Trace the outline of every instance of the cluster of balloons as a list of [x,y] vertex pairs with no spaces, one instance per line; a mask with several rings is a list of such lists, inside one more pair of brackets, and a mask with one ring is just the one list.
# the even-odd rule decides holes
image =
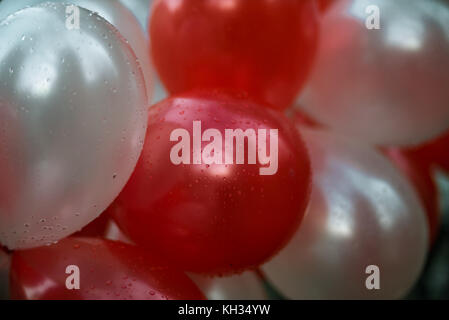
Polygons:
[[[449,135],[449,4],[443,0],[282,0],[260,1],[236,0],[195,1],[187,0],[50,0],[0,1],[0,241],[10,251],[0,248],[0,299],[6,282],[13,299],[267,299],[262,278],[287,299],[397,299],[405,296],[421,273],[429,248],[437,236],[439,219],[438,194],[434,179],[435,168],[449,171],[449,156],[446,146]],[[381,286],[370,290],[365,283],[371,266],[380,270]],[[366,21],[374,14],[380,14],[378,28],[368,28]],[[169,97],[149,107],[163,96],[162,83]],[[153,77],[156,69],[160,82]]]

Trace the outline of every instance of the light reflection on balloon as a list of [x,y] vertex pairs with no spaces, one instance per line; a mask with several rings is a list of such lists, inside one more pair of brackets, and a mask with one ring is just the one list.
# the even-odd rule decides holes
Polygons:
[[[443,1],[433,0],[424,1],[418,0],[341,0],[332,5],[323,17],[319,51],[313,72],[300,100],[306,112],[317,120],[339,132],[357,136],[365,141],[382,145],[415,145],[435,137],[445,131],[449,126],[449,5]],[[376,5],[380,10],[380,30],[367,29],[366,22],[369,15],[366,11],[369,5]]]
[[[140,65],[145,78],[148,99],[151,101],[154,86],[153,73],[149,54],[148,41],[143,30],[134,16],[121,4],[119,0],[51,0],[51,2],[56,3],[73,4],[97,13],[106,20],[117,28],[122,35],[129,43],[139,60]],[[0,20],[1,20],[21,9],[41,3],[49,1],[45,0],[4,0],[0,2]],[[30,83],[35,81],[31,78],[29,78]],[[41,84],[40,88],[46,89]]]
[[[428,241],[428,231],[423,208],[415,192],[405,177],[377,150],[349,139],[330,134],[323,131],[303,130],[304,138],[309,148],[314,175],[311,201],[303,222],[290,244],[262,268],[270,282],[286,297],[296,299],[343,299],[400,298],[409,290],[419,275],[426,256]],[[365,272],[368,265],[375,265],[380,268],[381,290],[367,290],[365,283],[368,276]]]
[[130,176],[141,151],[147,123],[146,98],[144,80],[133,53],[129,46],[112,26],[100,17],[84,9],[80,9],[80,30],[66,28],[66,5],[48,3],[24,9],[0,22],[0,110],[2,117],[0,135],[0,158],[2,178],[0,184],[0,242],[12,249],[33,247],[54,242],[80,229],[99,215],[118,194]]

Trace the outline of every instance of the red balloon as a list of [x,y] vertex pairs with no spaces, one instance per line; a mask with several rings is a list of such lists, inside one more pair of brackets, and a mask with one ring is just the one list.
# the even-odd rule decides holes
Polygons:
[[338,0],[316,0],[318,1],[318,5],[321,12],[325,12],[331,5],[332,4]]
[[[230,273],[257,266],[271,257],[288,241],[299,225],[308,202],[311,176],[308,154],[297,130],[282,114],[244,96],[232,95],[217,90],[193,92],[167,99],[150,109],[149,124],[144,149],[135,171],[122,192],[111,207],[118,225],[136,244],[151,248],[185,270],[206,273]],[[226,137],[229,132],[238,129],[256,134],[237,143]],[[178,153],[177,146],[181,144],[179,137],[169,138],[181,129],[186,136],[185,145],[191,148]],[[183,157],[184,162],[176,166],[171,159],[172,154]],[[263,159],[264,150],[270,155],[269,165],[262,165]],[[207,142],[205,136],[215,130],[215,136]],[[244,164],[236,164],[239,153],[242,158]],[[200,122],[201,132],[192,128]],[[249,153],[255,156],[251,165]],[[211,150],[212,141],[216,148]]]
[[438,191],[433,174],[433,170],[429,164],[418,160],[406,151],[394,148],[386,149],[386,154],[396,165],[410,181],[414,186],[425,208],[429,225],[430,244],[434,244],[440,224],[440,213],[438,199]]
[[[11,286],[10,291],[12,299],[75,300],[91,300],[104,299],[119,300],[132,299],[145,300],[184,299],[204,299],[203,295],[192,281],[183,273],[169,267],[158,259],[149,255],[135,246],[112,241],[93,238],[67,238],[54,245],[21,251],[15,251],[12,256],[11,273]],[[77,275],[73,269],[66,269],[70,266],[75,266],[79,268],[79,290],[67,288],[66,283],[75,284],[75,280],[66,278]]]
[[152,41],[152,53],[155,66],[163,83],[170,93],[179,93],[196,88],[224,87],[242,90],[257,98],[270,103],[282,110],[292,105],[308,75],[316,52],[318,32],[318,12],[315,0],[272,0],[268,1],[230,0],[199,1],[183,0],[159,0],[154,3],[149,31]]

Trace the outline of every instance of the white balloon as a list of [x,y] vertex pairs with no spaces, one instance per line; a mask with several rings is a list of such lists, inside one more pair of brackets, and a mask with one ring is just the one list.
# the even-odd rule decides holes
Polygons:
[[[376,149],[352,140],[322,131],[303,130],[303,136],[309,149],[314,174],[311,200],[305,217],[299,229],[289,244],[276,256],[262,268],[268,280],[285,296],[292,299],[391,299],[403,297],[411,287],[419,276],[426,258],[428,242],[428,228],[425,214],[417,194],[404,176]],[[371,285],[375,284],[375,279],[369,278],[373,271],[366,273],[368,266],[378,266],[380,271],[380,289],[369,290],[366,285],[366,280]]]
[[12,249],[34,247],[55,242],[82,228],[104,211],[124,186],[132,172],[142,149],[147,123],[147,100],[143,76],[133,53],[115,28],[99,16],[85,9],[80,8],[80,29],[68,28],[66,24],[66,5],[46,3],[19,11],[0,22],[0,177],[0,242]]
[[209,300],[264,300],[269,299],[267,295],[262,282],[256,274],[250,270],[241,274],[237,275],[222,277],[212,277],[196,274],[188,274]]
[[0,248],[0,300],[4,300],[9,298],[9,280],[10,260],[10,256],[7,254]]
[[[356,136],[365,141],[381,145],[415,145],[435,137],[449,129],[449,2],[435,0],[339,0],[323,15],[318,53],[314,69],[299,101],[306,113],[320,122],[338,132]],[[379,29],[371,29],[379,21]]]
[[[134,16],[126,7],[121,4],[119,0],[51,0],[51,2],[56,3],[72,4],[89,10],[98,14],[117,28],[123,37],[127,40],[134,51],[138,59],[144,75],[147,91],[148,101],[151,101],[154,88],[153,72],[149,50],[149,44],[145,33]],[[3,0],[0,4],[0,20],[17,11],[26,7],[35,5],[41,3],[48,2],[48,0]]]

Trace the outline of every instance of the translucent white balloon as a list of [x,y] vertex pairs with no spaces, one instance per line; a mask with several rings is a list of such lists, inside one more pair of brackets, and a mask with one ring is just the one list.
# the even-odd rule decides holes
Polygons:
[[9,298],[9,278],[10,260],[10,256],[7,254],[0,248],[0,300],[4,300]]
[[[262,268],[268,279],[282,294],[291,299],[390,299],[403,297],[418,278],[425,260],[428,241],[428,229],[424,210],[416,193],[405,177],[376,149],[345,138],[318,131],[304,130],[303,136],[309,148],[314,175],[311,200],[308,210],[301,226],[292,240],[283,250]],[[368,268],[369,274],[366,273],[368,266],[378,266],[380,273],[380,289],[369,290],[366,285],[367,280],[369,287],[376,284],[376,278],[368,278],[376,272]]]
[[[137,56],[143,72],[147,89],[147,95],[150,102],[151,100],[154,88],[153,72],[151,62],[149,51],[149,44],[145,34],[139,23],[131,12],[121,4],[119,0],[51,0],[51,2],[69,4],[73,4],[97,13],[117,28],[123,37],[127,40]],[[28,6],[32,6],[44,2],[48,2],[48,0],[4,0],[0,2],[0,20],[15,12]]]
[[99,16],[85,9],[80,9],[79,29],[66,22],[66,5],[48,3],[24,9],[0,22],[0,181],[0,242],[12,249],[33,247],[54,242],[82,228],[104,211],[123,187],[133,170],[142,148],[147,122],[147,100],[143,77],[132,50],[115,28]]
[[241,274],[225,277],[211,277],[195,274],[188,274],[209,300],[264,300],[269,299],[267,295],[262,282],[254,272],[248,271]]
[[[318,56],[310,80],[299,101],[309,115],[337,131],[358,137],[371,143],[383,145],[409,145],[418,144],[437,136],[449,128],[449,2],[441,0],[338,0],[323,16]],[[378,21],[380,29],[372,29]]]

